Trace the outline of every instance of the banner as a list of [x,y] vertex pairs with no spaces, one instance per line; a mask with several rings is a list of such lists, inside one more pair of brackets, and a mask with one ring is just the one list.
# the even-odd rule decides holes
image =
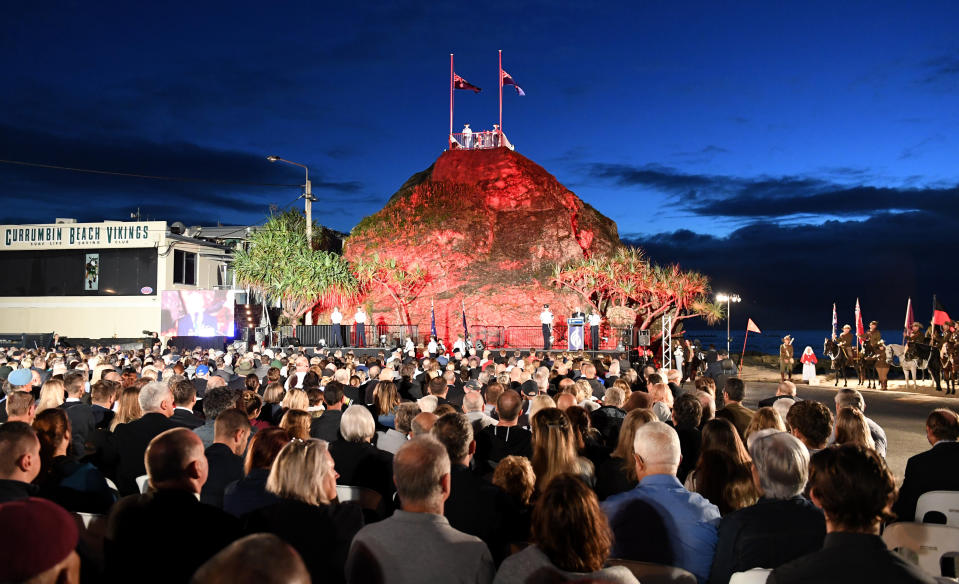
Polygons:
[[84,290],[89,291],[95,291],[99,289],[98,281],[99,282],[100,263],[99,254],[93,253],[95,254],[86,254],[85,261]]
[[78,223],[24,225],[0,225],[0,251],[43,249],[125,248],[157,247],[166,230],[166,221],[152,222],[124,222]]

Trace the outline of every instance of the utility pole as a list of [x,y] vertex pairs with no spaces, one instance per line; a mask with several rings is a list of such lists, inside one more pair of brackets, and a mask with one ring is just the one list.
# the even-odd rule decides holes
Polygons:
[[311,182],[309,178],[309,169],[306,165],[281,158],[281,157],[274,155],[266,157],[271,162],[283,162],[287,164],[298,166],[305,170],[305,178],[304,193],[301,198],[305,198],[306,234],[306,240],[312,249],[312,204],[315,200],[312,194]]

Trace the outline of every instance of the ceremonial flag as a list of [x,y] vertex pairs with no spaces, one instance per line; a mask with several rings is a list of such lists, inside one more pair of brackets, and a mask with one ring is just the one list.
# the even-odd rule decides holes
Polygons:
[[937,325],[943,325],[948,321],[952,320],[941,303],[936,299],[934,294],[934,302],[933,323]]
[[471,90],[477,93],[481,92],[481,88],[478,87],[471,84],[463,78],[454,72],[454,80],[453,85],[454,89]]
[[754,321],[749,317],[747,324],[746,335],[745,333],[744,340],[743,349],[741,353],[739,368],[740,375],[742,371],[743,361],[744,355],[749,332],[754,332],[761,335],[761,331]]
[[833,306],[832,317],[832,334],[830,338],[835,339],[837,335],[837,330],[838,322],[836,305],[834,302]]
[[863,323],[859,301],[857,297],[855,309],[856,326],[856,330],[857,338],[865,334],[865,329]]
[[467,324],[465,308],[465,303],[461,299],[462,313],[462,321],[464,332],[464,339],[469,338],[469,334]]
[[501,77],[501,83],[503,86],[508,85],[512,85],[515,89],[519,96],[525,96],[525,92],[523,90],[504,69],[500,69]]
[[748,319],[747,328],[747,332],[754,332],[760,334],[761,334],[761,331],[754,321],[750,318]]
[[907,301],[907,306],[904,324],[903,340],[903,344],[905,344],[905,340],[909,333],[912,325],[914,321],[913,310],[911,304],[911,296]]
[[431,337],[437,337],[437,334],[435,318],[435,311],[432,299],[431,302]]

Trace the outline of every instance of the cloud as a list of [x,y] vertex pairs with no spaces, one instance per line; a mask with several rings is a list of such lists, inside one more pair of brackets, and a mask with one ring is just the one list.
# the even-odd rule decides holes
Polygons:
[[959,53],[953,53],[939,56],[928,60],[920,65],[925,69],[925,73],[920,82],[928,85],[946,82],[955,82],[959,77]]

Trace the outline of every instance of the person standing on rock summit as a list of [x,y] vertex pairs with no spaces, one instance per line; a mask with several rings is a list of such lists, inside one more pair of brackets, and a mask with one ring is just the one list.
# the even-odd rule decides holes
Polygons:
[[552,343],[551,334],[553,319],[553,314],[550,310],[548,304],[544,304],[542,312],[540,314],[540,318],[542,326],[542,331],[544,342],[544,350],[549,351]]

